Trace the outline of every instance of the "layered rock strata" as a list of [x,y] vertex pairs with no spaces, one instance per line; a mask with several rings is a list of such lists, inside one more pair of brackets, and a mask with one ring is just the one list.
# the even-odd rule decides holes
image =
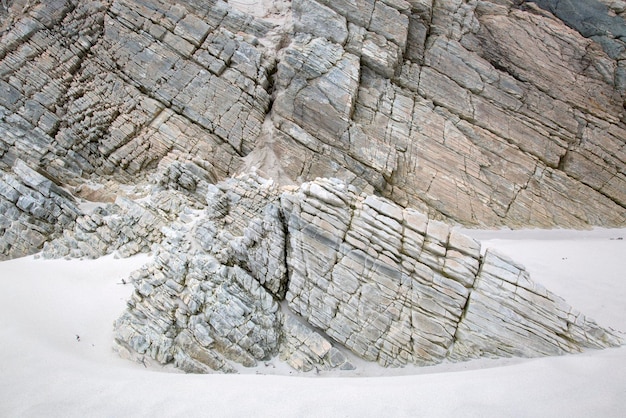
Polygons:
[[76,201],[71,194],[62,188],[53,180],[32,169],[20,160],[16,160],[11,172],[4,173],[0,179],[0,237],[0,260],[17,257],[38,251],[50,237],[58,236],[67,228],[72,228],[75,219],[81,214]]
[[[314,30],[295,38],[278,65],[278,79],[287,78],[306,87],[280,90],[274,107],[276,124],[280,132],[311,151],[299,164],[304,173],[318,173],[320,167],[361,187],[362,181],[399,203],[428,211],[431,216],[445,216],[464,223],[550,226],[563,223],[575,226],[596,222],[598,210],[578,203],[593,194],[595,205],[614,207],[608,224],[624,224],[623,161],[624,137],[622,88],[619,83],[619,60],[607,56],[594,42],[565,27],[561,22],[531,6],[514,7],[512,2],[421,2],[375,2],[376,6],[410,19],[396,18],[393,35],[362,18],[347,2],[333,2],[326,5],[346,19],[349,35],[344,45],[318,36]],[[367,43],[368,36],[379,38],[382,51],[370,54],[382,60],[374,63],[369,53],[376,43]],[[341,71],[345,59],[360,63],[349,72]],[[324,65],[312,68],[304,65],[310,55]],[[363,1],[360,10],[372,10],[374,2]],[[332,122],[315,114],[332,114]],[[307,30],[307,24],[295,24],[296,29]],[[333,169],[331,161],[339,161],[340,169]],[[383,19],[373,9],[371,18]],[[342,172],[347,165],[352,173]]]
[[[117,191],[148,178],[161,162],[194,160],[214,182],[253,168],[282,184],[299,183],[319,177],[337,177],[366,192],[376,192],[405,207],[414,207],[434,218],[470,225],[559,227],[622,226],[626,221],[624,90],[624,10],[620,2],[476,0],[349,1],[303,0],[273,3],[202,0],[173,3],[167,0],[5,1],[0,14],[0,170],[10,176],[17,159],[71,191],[91,186],[108,189],[107,202],[124,194]],[[54,233],[41,229],[42,237],[22,236],[26,243],[2,245],[3,258],[36,252]],[[16,220],[2,216],[4,226]]]
[[358,193],[354,187],[338,180],[318,180],[281,192],[275,184],[250,175],[209,188],[207,209],[187,212],[164,230],[164,240],[155,247],[154,261],[130,277],[136,289],[125,312],[116,323],[116,342],[121,353],[134,358],[151,358],[163,364],[171,362],[187,372],[205,372],[212,370],[231,372],[271,360],[275,355],[298,370],[353,369],[350,354],[384,366],[423,365],[481,357],[553,355],[618,345],[622,342],[618,334],[598,326],[555,295],[533,282],[524,268],[505,257],[489,251],[482,255],[479,243],[411,209],[405,209],[384,198]]
[[411,209],[404,209],[383,198],[359,195],[341,182],[318,180],[304,185],[296,192],[283,194],[282,199],[288,221],[289,247],[287,262],[291,274],[286,299],[290,308],[333,339],[363,358],[387,366],[439,363],[445,358],[462,359],[483,356],[534,356],[576,351],[578,346],[600,347],[619,343],[619,337],[600,329],[557,296],[532,282],[524,268],[510,260],[489,251],[482,257],[479,243],[450,229],[446,224],[431,220]]
[[[131,277],[136,290],[116,328],[117,347],[125,355],[169,363],[189,372],[230,371],[278,356],[299,370],[353,368],[345,350],[382,365],[427,364],[482,356],[545,355],[620,344],[619,337],[582,316],[553,294],[531,282],[524,268],[494,253],[481,254],[479,244],[456,233],[449,225],[570,227],[623,226],[626,222],[626,126],[624,116],[624,9],[618,1],[392,0],[257,2],[197,0],[175,3],[167,0],[13,1],[0,6],[0,260],[43,251],[46,257],[93,257],[112,252],[125,256],[153,250],[155,260]],[[254,175],[233,176],[255,170],[273,181]]]

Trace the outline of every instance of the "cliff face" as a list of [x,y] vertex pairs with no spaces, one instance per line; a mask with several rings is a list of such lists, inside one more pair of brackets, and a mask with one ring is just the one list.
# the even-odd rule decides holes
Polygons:
[[[216,181],[255,167],[268,178],[295,184],[321,176],[341,178],[365,191],[378,193],[404,206],[415,207],[433,217],[470,225],[563,227],[620,226],[626,221],[624,93],[626,86],[623,57],[625,25],[618,2],[566,2],[460,1],[341,1],[247,2],[191,1],[179,4],[160,0],[83,2],[58,0],[51,2],[16,2],[4,13],[0,52],[0,165],[8,182],[14,175],[11,170],[17,158],[72,191],[81,186],[109,189],[109,200],[123,193],[117,185],[144,181],[161,161],[198,160]],[[18,207],[2,221],[4,231],[38,230],[45,221],[3,195],[3,206]],[[31,243],[4,242],[3,255],[34,252],[42,244],[34,239]]]
[[[155,248],[155,261],[132,277],[137,291],[115,328],[119,351],[176,364],[187,371],[234,370],[236,363],[249,365],[278,353],[297,369],[352,367],[337,344],[381,365],[421,364],[486,355],[544,355],[619,344],[619,338],[576,313],[555,296],[529,281],[523,268],[492,253],[481,257],[478,244],[452,233],[447,225],[569,227],[626,225],[625,25],[621,2],[431,0],[279,1],[54,0],[44,1],[4,1],[0,13],[0,259],[43,251],[45,256],[93,257],[115,251],[124,256]],[[284,317],[279,301],[299,316]]]

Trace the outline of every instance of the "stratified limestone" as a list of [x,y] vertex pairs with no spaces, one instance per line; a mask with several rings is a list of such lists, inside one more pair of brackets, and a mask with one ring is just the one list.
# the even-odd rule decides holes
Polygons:
[[[20,117],[22,127],[29,131],[37,131],[50,146],[44,152],[32,155],[32,162],[45,165],[47,170],[61,177],[94,173],[127,179],[153,167],[173,149],[207,159],[221,177],[231,173],[239,155],[248,153],[253,147],[269,107],[269,74],[274,66],[274,60],[261,49],[255,36],[264,36],[273,26],[231,9],[222,2],[208,4],[204,7],[180,6],[157,0],[138,2],[121,0],[105,2],[56,1],[37,4],[26,10],[3,37],[0,67],[0,104],[6,112]],[[29,138],[8,142],[8,153]],[[7,125],[14,124],[12,120],[4,119]]]
[[[133,200],[122,195],[116,197],[113,203],[97,202],[93,210],[78,217],[73,229],[65,229],[62,235],[44,244],[42,255],[46,258],[66,257],[71,258],[96,258],[115,252],[118,256],[127,257],[139,253],[149,252],[153,244],[160,242],[163,238],[162,228],[181,217],[189,217],[194,211],[205,207],[206,203],[205,197],[212,182],[211,174],[191,161],[183,162],[175,160],[162,163],[155,177],[151,193],[143,199]],[[102,197],[95,191],[80,193]]]
[[[626,223],[626,162],[624,9],[619,2],[472,0],[302,0],[252,6],[240,2],[147,0],[17,1],[0,16],[0,259],[43,251],[49,257],[96,257],[113,251],[123,256],[153,249],[156,260],[132,277],[137,290],[115,330],[120,351],[198,372],[232,370],[280,354],[298,370],[348,367],[340,347],[388,367],[488,355],[544,355],[619,344],[618,338],[572,310],[560,299],[529,282],[524,268],[491,253],[481,257],[479,244],[454,232],[445,221],[472,225],[561,227],[622,226]],[[283,319],[278,303],[283,300],[304,322]],[[100,208],[82,213],[71,194],[91,201]],[[260,174],[275,174],[275,182],[253,175],[233,176],[258,167]],[[143,188],[141,197],[123,191]],[[296,184],[281,192],[277,184]]]
[[82,215],[76,219],[76,224],[73,230],[66,229],[60,237],[45,243],[42,254],[46,258],[57,258],[61,257],[74,258],[97,258],[107,254],[116,252],[118,256],[128,257],[138,253],[149,251],[153,242],[158,242],[163,238],[160,230],[165,224],[166,219],[159,216],[158,212],[126,198],[119,197],[114,204],[96,208],[92,213]]
[[602,348],[621,344],[620,338],[613,333],[602,329],[596,323],[568,305],[563,299],[530,280],[528,272],[522,267],[506,257],[488,250],[481,265],[481,269],[469,298],[463,320],[459,324],[455,337],[455,345],[450,357],[454,359],[464,359],[485,356],[501,357],[505,356],[528,357],[552,355],[581,351],[582,348]]
[[288,223],[289,243],[287,261],[291,273],[286,298],[290,308],[327,335],[364,359],[388,366],[437,363],[448,357],[456,360],[484,356],[537,356],[579,351],[583,347],[607,347],[621,344],[620,338],[610,331],[604,330],[574,310],[561,299],[532,282],[524,268],[507,259],[489,252],[482,258],[478,242],[452,231],[446,224],[430,220],[412,209],[404,209],[383,198],[360,195],[344,183],[331,180],[318,180],[281,196]]
[[67,228],[71,228],[75,220],[81,213],[73,197],[53,181],[34,170],[21,160],[16,160],[11,172],[4,173],[0,179],[0,248],[0,260],[17,257],[34,253],[40,250],[48,239],[59,235]]
[[[533,283],[523,267],[490,251],[481,257],[480,243],[451,229],[447,224],[431,220],[415,210],[403,208],[384,198],[360,193],[342,181],[321,179],[282,192],[273,184],[252,174],[208,187],[206,210],[187,213],[163,229],[163,241],[155,247],[154,261],[130,277],[136,289],[125,312],[116,323],[116,339],[120,352],[129,357],[149,357],[161,363],[171,362],[187,372],[234,371],[240,365],[250,367],[279,353],[281,359],[299,371],[347,370],[354,367],[343,350],[347,349],[363,359],[385,366],[422,365],[481,357],[552,355],[620,345],[621,337],[585,318],[557,296]],[[282,299],[293,313],[283,315],[278,306]]]
[[282,318],[277,299],[285,288],[284,241],[282,221],[271,201],[278,197],[275,186],[252,175],[238,180],[232,179],[218,187],[212,185],[207,192],[208,206],[204,212],[196,211],[163,228],[164,238],[156,247],[153,262],[131,276],[131,280],[136,289],[128,304],[128,310],[115,322],[115,339],[118,351],[125,356],[139,359],[146,356],[164,364],[173,361],[176,366],[188,372],[206,372],[211,371],[234,372],[236,363],[250,367],[277,354],[280,342]]
[[[402,205],[416,207],[433,217],[452,219],[464,224],[551,227],[559,225],[579,228],[593,225],[622,226],[626,220],[626,179],[623,174],[625,129],[623,118],[622,56],[602,51],[596,35],[586,38],[565,26],[562,22],[528,3],[517,8],[512,2],[446,0],[437,2],[423,0],[407,2],[339,2],[317,1],[344,17],[348,23],[348,39],[331,47],[338,57],[351,54],[359,58],[358,89],[354,94],[349,76],[334,77],[335,87],[328,101],[318,89],[279,87],[273,119],[280,135],[272,147],[286,159],[285,172],[298,182],[318,176],[342,178],[365,191],[369,187]],[[279,62],[276,87],[282,81],[303,78],[308,86],[324,75],[308,76],[310,69],[323,62],[328,41],[313,28],[308,31],[313,40],[299,35]],[[343,92],[350,109],[337,115],[335,109],[321,117],[316,111],[333,102],[333,94]],[[306,31],[320,15],[313,6],[309,14],[298,12],[298,31]],[[621,33],[620,19],[606,18],[612,22],[609,33]],[[289,110],[297,100],[308,111],[301,115]],[[577,2],[559,2],[576,17]],[[593,15],[597,22],[605,22],[600,14],[609,10],[595,7]],[[292,62],[293,52],[302,50],[296,65]],[[396,25],[380,24],[393,15]],[[333,142],[328,139],[326,126],[332,126]],[[299,39],[307,39],[304,47]]]
[[624,19],[624,2],[609,0],[590,0],[583,2],[578,2],[570,0],[561,1],[547,0],[529,0],[552,13],[570,27],[578,31],[582,36],[592,39],[599,44],[609,57],[616,60],[617,65],[613,81],[618,89],[623,93],[626,89],[626,65],[623,60],[626,56],[626,23]]
[[[626,85],[623,7],[613,0],[576,1],[430,0],[357,1],[299,0],[291,3],[200,1],[176,3],[167,0],[16,1],[1,15],[0,68],[0,170],[9,174],[17,158],[70,189],[92,184],[111,185],[106,200],[114,202],[120,185],[144,182],[174,154],[203,168],[213,183],[253,168],[282,184],[298,184],[319,177],[338,177],[364,192],[380,194],[403,206],[417,208],[431,218],[478,226],[555,227],[623,226],[626,221],[626,203],[624,98]],[[33,246],[12,243],[11,257],[27,254]],[[53,237],[43,230],[43,241]]]
[[299,32],[310,33],[317,37],[325,38],[330,41],[341,45],[345,42],[348,36],[348,30],[346,18],[337,13],[331,9],[313,0],[294,0],[292,5],[294,24],[294,31]]

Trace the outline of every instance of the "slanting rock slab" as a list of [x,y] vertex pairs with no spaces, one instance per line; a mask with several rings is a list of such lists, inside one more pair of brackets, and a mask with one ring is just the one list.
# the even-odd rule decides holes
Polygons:
[[[436,218],[474,226],[586,228],[593,225],[613,227],[626,223],[625,125],[623,104],[626,93],[625,29],[623,4],[607,0],[466,1],[452,0],[299,0],[291,2],[176,2],[165,0],[30,1],[15,2],[0,24],[0,171],[10,173],[16,158],[66,184],[80,184],[87,178],[99,184],[144,182],[174,152],[203,162],[216,182],[245,171],[264,155],[275,155],[256,167],[282,184],[299,184],[320,177],[338,177],[369,193],[373,192]],[[29,245],[12,242],[12,257],[27,254]],[[53,237],[46,231],[38,231],[44,241]]]
[[598,348],[618,345],[622,342],[617,335],[588,320],[562,300],[531,281],[525,269],[508,259],[489,252],[482,258],[478,242],[449,229],[446,224],[430,220],[410,209],[404,209],[380,197],[359,195],[342,182],[319,179],[281,197],[288,222],[289,248],[287,260],[291,274],[286,298],[290,308],[335,340],[366,360],[375,361],[384,366],[396,366],[409,363],[424,364],[438,363],[447,358],[458,360],[484,356],[535,356],[576,352],[586,347]]
[[619,345],[621,340],[613,333],[605,330],[566,303],[563,299],[531,280],[527,271],[509,258],[487,250],[472,292],[469,298],[464,317],[458,327],[455,338],[456,342],[450,357],[464,359],[469,357],[490,356],[500,357],[504,356],[529,357],[551,355],[558,355],[569,352],[577,352],[584,348],[600,348]]
[[186,372],[235,371],[239,366],[251,367],[276,355],[299,372],[354,369],[346,351],[383,366],[424,365],[482,357],[554,355],[623,344],[617,333],[603,328],[533,281],[524,267],[489,250],[482,256],[480,243],[410,208],[403,208],[384,198],[363,194],[338,179],[322,179],[283,189],[253,174],[207,186],[207,209],[183,216],[163,229],[164,236],[151,263],[130,277],[136,289],[125,311],[116,323],[116,343],[122,355],[142,359],[146,356],[162,363],[172,363]]
[[281,345],[280,354],[280,359],[296,370],[306,372],[313,370],[319,371],[340,370],[352,370],[355,368],[341,351],[334,347],[330,341],[292,315],[285,317],[283,328],[284,337]]

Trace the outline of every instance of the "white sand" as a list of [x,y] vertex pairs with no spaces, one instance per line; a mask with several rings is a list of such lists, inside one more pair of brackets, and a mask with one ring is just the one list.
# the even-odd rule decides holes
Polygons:
[[[112,323],[122,311],[132,286],[119,284],[126,275],[148,259],[144,256],[123,260],[108,257],[93,261],[42,261],[30,257],[0,263],[0,417],[243,416],[308,417],[624,417],[626,413],[626,347],[552,358],[484,360],[417,369],[385,370],[386,377],[371,377],[381,373],[379,368],[368,366],[359,372],[367,377],[317,377],[313,375],[289,376],[253,375],[186,375],[121,360],[111,349]],[[626,229],[583,232],[560,231],[474,232],[488,246],[498,248],[526,266],[537,281],[564,297],[577,308],[603,325],[626,331]]]

